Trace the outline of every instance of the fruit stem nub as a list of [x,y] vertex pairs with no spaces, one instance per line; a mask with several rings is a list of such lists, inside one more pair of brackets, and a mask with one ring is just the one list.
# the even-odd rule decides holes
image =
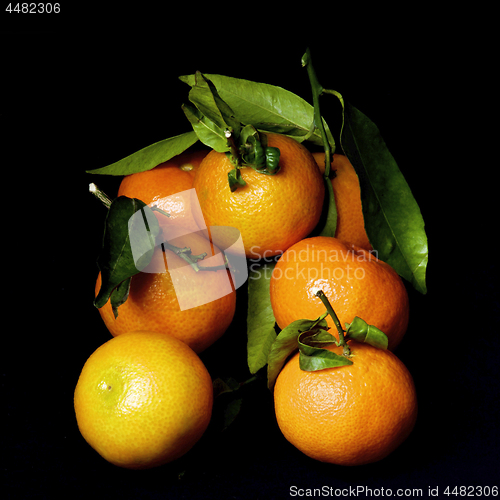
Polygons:
[[94,183],[90,183],[89,186],[89,192],[93,194],[102,202],[107,209],[109,209],[112,203],[112,202],[106,194],[97,187]]
[[322,301],[328,312],[334,322],[338,332],[339,336],[339,340],[338,345],[343,347],[343,355],[346,357],[350,357],[351,353],[349,346],[346,341],[344,331],[338,318],[335,312],[328,299],[322,290],[319,290],[314,294]]

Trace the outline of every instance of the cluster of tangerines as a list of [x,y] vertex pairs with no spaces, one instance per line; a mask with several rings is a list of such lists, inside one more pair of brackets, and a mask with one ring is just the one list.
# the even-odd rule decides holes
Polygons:
[[[280,171],[275,175],[264,175],[248,167],[240,170],[245,183],[233,192],[226,181],[233,166],[227,154],[206,150],[182,154],[148,171],[124,176],[117,195],[137,198],[170,214],[168,218],[155,211],[160,226],[190,228],[182,243],[195,254],[214,253],[213,243],[195,232],[189,201],[178,194],[195,188],[206,226],[234,226],[240,231],[247,257],[277,256],[270,284],[270,301],[277,325],[282,330],[296,320],[319,318],[326,310],[316,291],[321,289],[335,310],[341,324],[350,323],[356,315],[387,334],[388,350],[349,339],[350,365],[305,372],[299,365],[299,352],[289,358],[279,374],[273,389],[277,422],[286,439],[305,454],[320,461],[345,465],[365,464],[383,459],[403,442],[411,432],[416,421],[417,403],[412,377],[402,362],[392,353],[406,332],[408,321],[408,295],[399,274],[376,257],[365,233],[357,175],[346,156],[335,154],[331,166],[337,175],[331,180],[338,213],[336,237],[312,236],[321,216],[325,194],[324,153],[312,153],[292,138],[268,133],[268,144],[280,150]],[[169,270],[160,273],[140,272],[132,278],[129,294],[115,317],[109,302],[98,311],[113,337],[94,352],[84,366],[75,391],[74,402],[78,425],[86,441],[109,462],[128,468],[147,468],[167,463],[183,455],[201,438],[211,419],[213,392],[211,377],[198,355],[222,336],[234,319],[237,291],[188,310],[180,310]],[[227,280],[229,269],[198,273],[179,258],[179,266],[185,265],[185,293],[200,293]],[[332,344],[326,349],[345,356],[343,346]],[[340,340],[331,316],[326,319],[335,337]],[[153,258],[163,260],[163,249],[157,248]],[[102,283],[99,274],[96,285],[96,296]],[[160,206],[166,198],[169,206]]]

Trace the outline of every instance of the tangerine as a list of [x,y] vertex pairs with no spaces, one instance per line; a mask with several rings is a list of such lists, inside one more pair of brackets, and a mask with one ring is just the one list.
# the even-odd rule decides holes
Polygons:
[[[407,329],[409,318],[409,301],[406,288],[402,280],[391,266],[377,258],[374,254],[353,245],[349,246],[337,238],[318,236],[305,239],[291,246],[279,259],[272,273],[270,283],[270,297],[272,307],[277,324],[282,329],[292,322],[299,319],[315,319],[325,312],[323,304],[316,294],[317,289],[321,289],[329,300],[337,314],[342,326],[353,321],[355,315],[381,330],[388,336],[388,348],[393,351],[400,342]],[[327,321],[334,334],[337,335],[334,321],[328,316]]]
[[[199,354],[222,336],[232,322],[236,307],[236,294],[229,271],[224,268],[213,271],[197,271],[176,253],[159,245],[155,248],[151,261],[146,268],[132,277],[128,297],[124,303],[118,307],[118,315],[115,319],[110,300],[98,310],[111,335],[116,336],[132,331],[145,330],[171,335],[183,341]],[[224,262],[221,252],[199,233],[190,233],[180,226],[173,225],[168,231],[170,238],[168,243],[181,248],[188,247],[193,255],[208,254],[200,263],[207,267],[223,266]],[[101,287],[101,274],[99,273],[95,288],[96,297]]]
[[[278,425],[285,438],[297,448],[311,458],[324,462],[349,466],[366,464],[381,460],[392,452],[408,437],[415,425],[417,414],[417,398],[413,380],[407,368],[392,352],[349,340],[353,364],[310,372],[299,369],[299,353],[289,360],[278,376],[274,390],[275,411]],[[341,356],[342,347],[330,346],[326,348]]]
[[182,153],[150,170],[125,176],[121,181],[118,191],[118,196],[125,196],[138,199],[151,207],[155,206],[169,214],[168,222],[164,216],[157,212],[155,214],[161,225],[165,223],[178,223],[195,231],[199,230],[192,214],[196,209],[195,202],[188,191],[193,188],[193,182],[195,174],[208,150]]
[[[321,173],[312,155],[304,146],[293,139],[279,134],[267,134],[267,145],[280,149],[279,170],[275,175],[267,175],[260,173],[249,167],[239,169],[246,184],[232,192],[228,183],[228,174],[234,167],[227,155],[213,150],[205,157],[196,173],[193,185],[197,193],[204,219],[198,223],[203,226],[230,226],[240,231],[247,257],[254,258],[276,255],[286,250],[289,246],[305,237],[314,229],[320,218],[323,205],[325,187]],[[231,242],[221,242],[220,246],[227,248]]]
[[[370,243],[365,229],[362,208],[359,180],[354,168],[346,156],[338,154],[334,154],[332,158],[331,169],[335,170],[336,175],[331,181],[334,194],[337,211],[337,224],[335,237],[347,243],[356,245],[369,251],[373,249]],[[325,168],[325,153],[312,153],[323,175]]]
[[143,469],[158,466],[176,459],[188,452],[202,436],[210,421],[213,402],[213,388],[210,375],[199,357],[185,344],[174,337],[151,332],[134,332],[111,339],[96,350],[85,363],[77,383],[74,395],[74,406],[79,430],[87,442],[104,458],[117,466],[133,469]]

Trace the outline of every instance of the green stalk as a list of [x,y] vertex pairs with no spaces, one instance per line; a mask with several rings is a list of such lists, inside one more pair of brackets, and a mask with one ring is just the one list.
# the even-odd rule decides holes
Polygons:
[[339,336],[339,341],[338,345],[343,348],[343,355],[348,358],[351,354],[350,348],[345,339],[345,335],[340,322],[335,312],[328,299],[322,290],[317,290],[316,295],[323,303],[334,322],[338,332]]
[[311,61],[310,49],[308,48],[302,58],[302,66],[306,68],[311,85],[314,110],[314,124],[320,131],[325,152],[325,177],[329,178],[331,167],[332,153],[330,144],[327,137],[320,111],[319,98],[323,93],[324,89],[318,80]]

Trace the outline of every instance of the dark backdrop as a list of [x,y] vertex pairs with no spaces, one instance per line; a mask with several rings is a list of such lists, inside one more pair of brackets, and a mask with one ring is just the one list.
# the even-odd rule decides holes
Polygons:
[[[201,40],[199,30],[185,31],[182,36],[124,35],[96,39],[90,29],[75,36],[68,25],[64,32],[5,33],[3,121],[6,132],[4,144],[4,228],[4,319],[2,360],[2,395],[5,419],[2,429],[2,475],[10,498],[51,498],[60,492],[68,498],[84,498],[93,493],[116,498],[207,498],[226,499],[289,498],[294,488],[371,488],[373,495],[399,489],[421,489],[425,498],[438,486],[441,499],[446,486],[498,486],[498,302],[495,284],[498,270],[490,225],[494,212],[480,169],[462,111],[471,105],[455,88],[461,71],[454,50],[436,41],[424,45],[401,33],[387,32],[383,42],[376,36],[358,45],[336,33],[323,44],[306,39],[292,42],[279,37],[246,44],[243,34],[234,44],[214,35]],[[79,433],[74,416],[72,396],[82,365],[94,350],[110,337],[92,303],[105,210],[88,192],[88,183],[94,181],[114,198],[119,182],[118,178],[89,176],[84,170],[105,166],[161,139],[190,130],[180,106],[187,98],[188,87],[176,77],[199,70],[279,85],[311,101],[309,82],[299,60],[309,44],[320,83],[339,92],[378,125],[422,209],[429,240],[428,293],[425,297],[409,288],[411,311],[410,328],[397,353],[414,375],[420,405],[418,422],[410,438],[383,462],[354,469],[313,462],[287,443],[276,426],[271,397],[262,385],[248,391],[239,417],[223,434],[212,428],[189,454],[171,465],[143,472],[126,471],[109,464],[88,446]],[[246,377],[245,292],[239,291],[239,317],[221,340],[202,355],[213,376]],[[324,97],[321,102],[326,115],[334,110],[333,98]]]

